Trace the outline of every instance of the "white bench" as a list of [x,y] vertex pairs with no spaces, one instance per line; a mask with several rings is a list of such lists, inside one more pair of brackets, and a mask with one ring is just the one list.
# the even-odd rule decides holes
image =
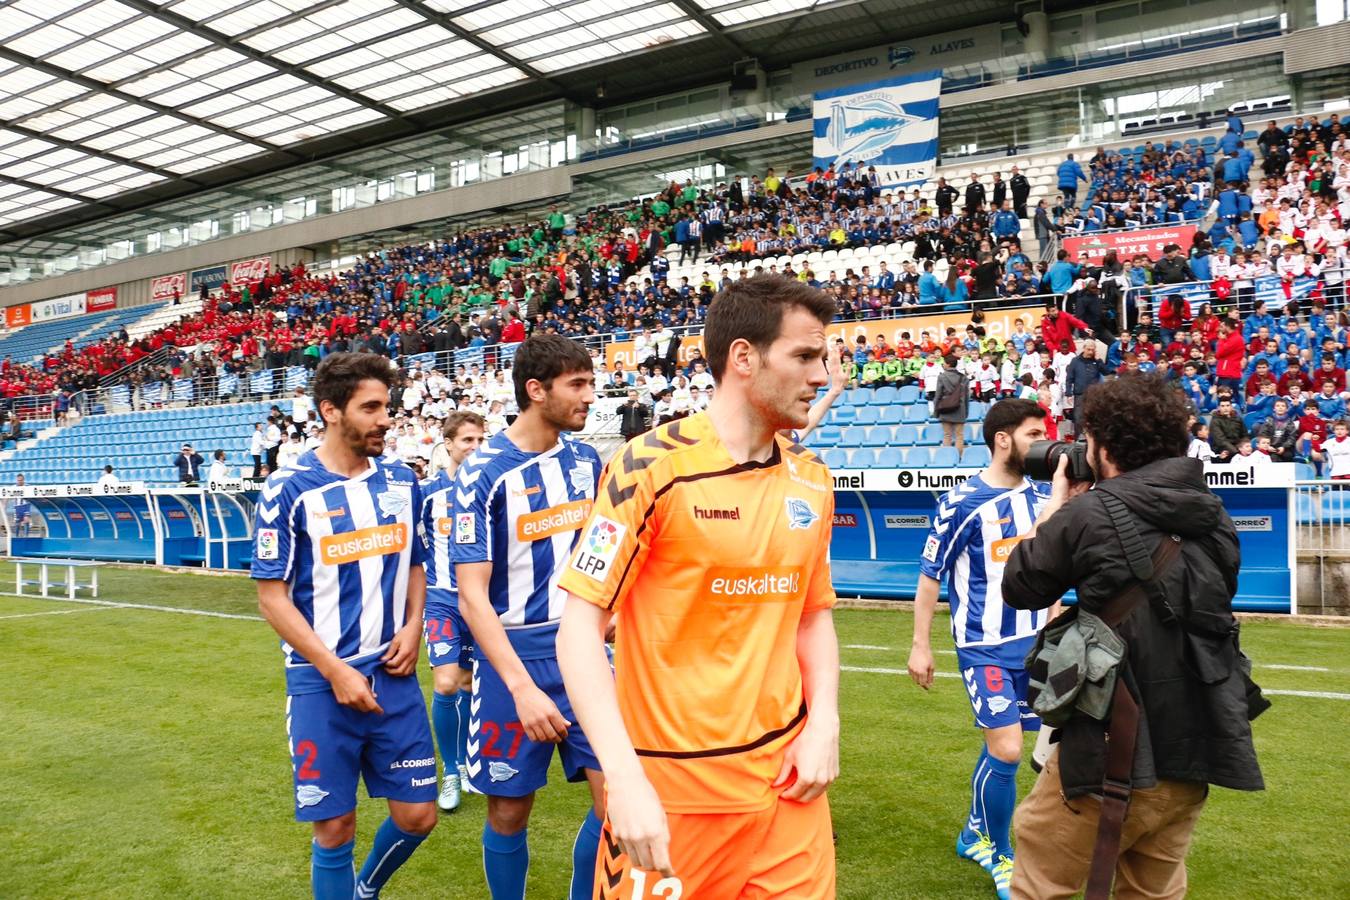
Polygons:
[[[39,596],[50,599],[52,588],[62,589],[68,599],[75,599],[78,591],[88,591],[91,597],[98,598],[98,568],[104,564],[98,561],[86,560],[30,558],[26,559],[15,558],[16,576],[16,594],[23,596]],[[24,565],[35,565],[40,568],[37,579],[24,579]],[[77,578],[78,569],[90,569],[90,580],[82,583]],[[64,580],[52,580],[52,567],[64,571]],[[24,590],[26,586],[39,588],[39,594],[26,594]]]

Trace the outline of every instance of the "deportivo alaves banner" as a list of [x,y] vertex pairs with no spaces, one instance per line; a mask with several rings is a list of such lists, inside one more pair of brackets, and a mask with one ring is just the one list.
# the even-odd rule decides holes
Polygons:
[[[850,347],[854,347],[858,336],[865,337],[869,345],[874,344],[879,334],[893,347],[907,332],[912,343],[919,343],[925,331],[938,343],[944,338],[948,327],[955,328],[962,336],[971,320],[969,311],[831,323],[826,330],[827,340],[832,348],[837,337]],[[1014,331],[1016,319],[1021,319],[1027,331],[1036,332],[1044,309],[1041,305],[1000,309],[986,310],[983,325],[988,336],[1004,339]],[[606,361],[609,368],[620,362],[626,370],[633,370],[642,360],[637,359],[634,341],[616,341],[606,346]],[[702,333],[683,335],[679,351],[679,364],[688,364],[695,351],[703,352]]]
[[938,115],[942,76],[940,68],[850,86],[814,92],[813,108],[813,166],[823,168],[850,163],[864,168],[875,167],[880,188],[893,188],[922,183],[933,175],[938,146]]

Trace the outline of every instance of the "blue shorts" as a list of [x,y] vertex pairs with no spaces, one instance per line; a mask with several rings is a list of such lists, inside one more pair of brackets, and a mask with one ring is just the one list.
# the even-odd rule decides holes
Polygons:
[[995,664],[980,664],[962,668],[961,672],[974,714],[976,728],[989,729],[1019,724],[1024,731],[1039,731],[1042,722],[1027,703],[1028,674],[1024,668],[1009,669]]
[[473,644],[472,635],[457,608],[450,604],[429,600],[424,615],[424,634],[430,666],[456,665],[465,670],[471,668],[473,657]]
[[599,763],[575,716],[565,691],[557,659],[522,659],[522,663],[537,687],[549,696],[570,725],[565,738],[560,744],[538,743],[527,737],[517,715],[514,699],[496,671],[486,659],[478,658],[473,661],[472,699],[467,746],[466,769],[474,789],[489,796],[519,797],[532,794],[547,783],[547,774],[556,746],[567,781],[578,782],[585,779],[584,769],[600,770]]
[[337,703],[332,690],[294,695],[287,698],[287,726],[293,763],[295,812],[298,821],[320,821],[337,817],[356,809],[358,775],[364,779],[369,796],[407,802],[432,802],[437,796],[436,762],[424,699],[415,676],[395,677],[378,668],[369,678],[384,715],[360,712]]

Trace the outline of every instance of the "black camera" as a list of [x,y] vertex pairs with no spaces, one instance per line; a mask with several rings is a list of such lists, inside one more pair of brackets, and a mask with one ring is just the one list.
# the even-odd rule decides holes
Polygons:
[[1081,439],[1073,442],[1043,440],[1034,442],[1026,455],[1024,462],[1024,471],[1032,480],[1048,482],[1052,481],[1059,465],[1060,457],[1067,457],[1067,476],[1071,481],[1091,483],[1095,482],[1095,475],[1087,460],[1087,442]]

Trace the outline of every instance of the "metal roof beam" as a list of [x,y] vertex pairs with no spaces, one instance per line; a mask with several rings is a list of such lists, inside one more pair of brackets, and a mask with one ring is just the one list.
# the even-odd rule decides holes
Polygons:
[[188,177],[170,172],[127,157],[96,149],[75,141],[40,132],[19,124],[0,120],[0,128],[28,138],[45,142],[61,148],[75,151],[91,157],[102,159],[108,162],[135,168],[147,173],[158,175],[169,180],[174,180],[191,185],[201,184]]
[[482,51],[526,73],[532,80],[552,88],[559,96],[576,100],[572,93],[563,84],[530,65],[508,54],[494,44],[482,38],[455,22],[452,17],[434,10],[415,0],[393,0],[397,4],[422,16],[425,20],[448,30],[477,47]]
[[278,71],[324,89],[338,96],[377,112],[391,119],[403,120],[403,115],[397,110],[336,84],[301,67],[289,64],[235,40],[224,34],[146,0],[118,0],[124,4],[185,32],[209,41],[218,46],[264,64]]
[[712,38],[735,54],[738,60],[755,57],[747,48],[728,34],[716,20],[692,0],[670,0],[673,4],[705,29]]
[[0,183],[17,185],[26,189],[36,191],[86,204],[103,207],[115,211],[115,207],[88,196],[68,191],[54,186],[50,186],[20,178],[0,174]]
[[270,150],[298,161],[302,159],[299,155],[281,146],[245,136],[234,130],[156,102],[137,97],[124,91],[114,89],[99,81],[16,51],[5,45],[0,45],[0,57],[83,87],[87,90],[103,94],[123,102],[148,108],[155,112],[239,141],[258,146],[261,153]]

